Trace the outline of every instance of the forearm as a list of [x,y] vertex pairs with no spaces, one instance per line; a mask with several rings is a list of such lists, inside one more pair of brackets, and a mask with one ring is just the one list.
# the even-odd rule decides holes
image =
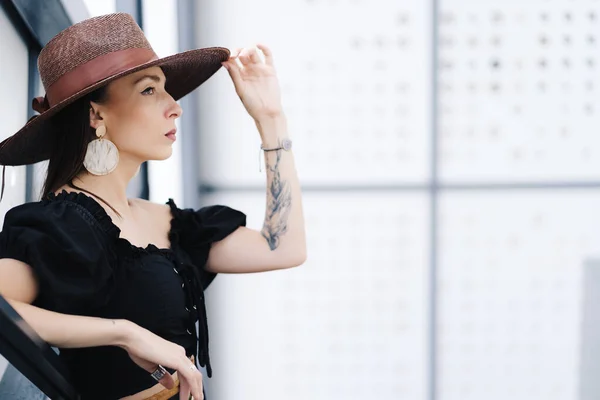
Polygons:
[[[265,220],[261,233],[269,245],[271,250],[280,252],[293,257],[298,257],[302,263],[306,255],[306,243],[301,191],[292,151],[278,150],[264,153],[266,169],[267,191]],[[264,147],[269,148],[278,147],[281,139],[288,137],[286,118],[282,115],[268,118],[256,122]]]
[[64,348],[77,348],[103,346],[113,346],[126,347],[135,325],[128,321],[120,319],[107,319],[63,314],[46,310],[22,302],[6,299],[11,305],[44,341],[55,347]]

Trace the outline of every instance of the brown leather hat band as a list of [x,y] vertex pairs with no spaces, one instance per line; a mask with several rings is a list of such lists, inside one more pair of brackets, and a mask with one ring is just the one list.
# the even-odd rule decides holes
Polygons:
[[158,59],[157,55],[151,49],[139,48],[130,48],[105,54],[97,57],[84,64],[79,66],[63,75],[54,83],[48,89],[46,95],[48,101],[48,105],[52,106],[90,86],[102,80],[145,63]]

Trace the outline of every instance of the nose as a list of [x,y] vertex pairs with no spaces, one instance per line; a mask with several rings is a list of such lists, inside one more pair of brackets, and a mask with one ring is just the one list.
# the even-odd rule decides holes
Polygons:
[[182,116],[183,112],[183,110],[179,104],[170,96],[169,95],[170,101],[171,103],[167,114],[169,119],[171,118],[176,119]]

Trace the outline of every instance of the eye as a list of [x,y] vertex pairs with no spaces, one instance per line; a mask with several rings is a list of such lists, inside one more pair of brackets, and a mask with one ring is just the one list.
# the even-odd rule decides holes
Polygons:
[[140,93],[147,95],[149,95],[154,94],[155,90],[155,88],[153,87],[149,87],[147,88],[143,91]]

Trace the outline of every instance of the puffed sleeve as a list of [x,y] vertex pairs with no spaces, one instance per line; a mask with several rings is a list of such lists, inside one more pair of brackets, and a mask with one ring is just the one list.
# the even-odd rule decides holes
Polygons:
[[203,287],[205,290],[217,275],[204,269],[208,257],[211,243],[222,240],[241,226],[246,226],[246,215],[238,210],[222,205],[214,205],[201,208],[197,210],[178,208],[171,198],[168,203],[171,209],[172,217],[170,238],[172,246],[177,246],[187,253],[195,267],[199,269]]
[[111,287],[112,275],[110,252],[104,232],[96,226],[93,217],[76,204],[69,202],[52,202],[48,203],[29,203],[11,209],[6,215],[0,237],[0,258],[11,258],[27,263],[33,270],[38,282],[38,295],[33,304],[52,311],[70,314],[86,314],[92,309],[103,305],[108,299]]

